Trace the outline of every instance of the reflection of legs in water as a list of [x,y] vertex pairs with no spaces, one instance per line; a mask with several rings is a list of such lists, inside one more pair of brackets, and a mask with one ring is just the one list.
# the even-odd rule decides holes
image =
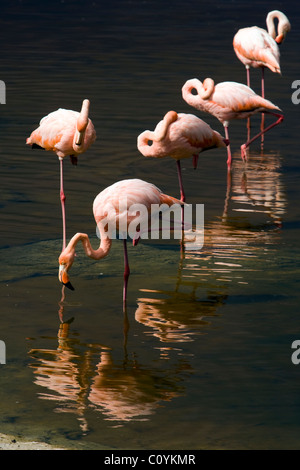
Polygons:
[[[264,132],[265,121],[265,117],[264,113],[262,113],[261,120],[261,133],[262,131],[261,138],[261,149],[263,149],[264,141]],[[264,80],[264,67],[262,67],[261,70],[262,70],[261,87],[261,94],[262,98],[265,98]]]
[[58,313],[59,317],[61,323],[63,323],[63,317],[64,305],[63,305],[65,298],[65,285],[63,285],[62,288],[61,294],[61,298],[59,302],[59,309]]
[[64,193],[63,182],[63,158],[59,158],[60,162],[60,196],[62,213],[63,231],[63,239],[62,252],[66,247],[66,223],[65,206],[65,202],[66,198]]

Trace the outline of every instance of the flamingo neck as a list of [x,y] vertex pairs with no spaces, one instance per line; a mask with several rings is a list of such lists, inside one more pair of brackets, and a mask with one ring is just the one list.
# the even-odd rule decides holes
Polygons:
[[[202,82],[195,78],[187,81],[182,89],[182,95],[184,100],[190,105],[196,107],[199,105],[199,96],[203,100],[209,99],[213,93],[214,89],[214,82],[211,78],[207,78]],[[193,90],[196,90],[197,94],[192,93]]]
[[163,120],[158,123],[154,131],[147,130],[142,133],[138,136],[137,142],[137,146],[140,152],[146,157],[150,157],[155,155],[158,156],[157,153],[160,149],[160,146],[157,146],[156,143],[161,142],[165,139],[170,125],[177,120],[178,114],[174,111],[170,111],[164,116]]
[[104,235],[104,231],[100,230],[101,238],[100,245],[98,249],[94,250],[91,245],[88,235],[84,233],[78,233],[72,237],[66,249],[70,251],[75,251],[75,248],[79,241],[81,241],[85,252],[87,256],[93,259],[98,260],[104,258],[109,252],[111,247],[112,241],[109,237]]
[[150,131],[151,130],[146,130],[139,135],[137,141],[137,145],[138,149],[144,156],[149,157],[147,156],[152,156],[153,151],[152,144],[155,140],[155,137],[154,132]]
[[155,130],[154,133],[154,140],[158,141],[162,141],[166,136],[168,129],[171,124],[177,120],[178,116],[178,114],[174,111],[171,111],[167,112],[162,121],[157,125]]

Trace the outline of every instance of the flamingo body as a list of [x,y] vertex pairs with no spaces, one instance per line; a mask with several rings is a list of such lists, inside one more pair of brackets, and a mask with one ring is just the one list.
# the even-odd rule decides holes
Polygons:
[[178,176],[181,194],[181,200],[184,201],[185,197],[182,182],[180,164],[179,160],[191,157],[194,157],[194,163],[202,151],[218,147],[225,147],[224,139],[218,132],[213,130],[209,125],[199,118],[192,114],[177,113],[174,111],[169,111],[164,117],[156,126],[154,131],[146,130],[138,136],[137,143],[138,150],[146,157],[163,158],[169,156],[177,161]]
[[[158,205],[165,204],[169,207],[175,204],[181,204],[181,201],[171,196],[165,194],[154,185],[139,179],[129,179],[117,182],[100,192],[93,201],[93,213],[101,237],[100,246],[96,251],[92,248],[87,234],[83,233],[78,233],[74,235],[67,246],[62,252],[59,258],[59,280],[68,287],[72,288],[69,279],[68,272],[72,265],[75,257],[75,248],[78,242],[81,241],[86,254],[93,259],[99,260],[107,256],[111,248],[112,242],[110,227],[120,228],[121,224],[128,229],[130,223],[140,216],[134,210],[130,211],[131,207],[136,204],[143,205],[147,212],[149,219],[153,214],[152,205]],[[124,299],[126,296],[127,280],[130,272],[127,254],[126,239],[124,239],[124,278],[125,282],[124,293]],[[139,232],[133,242],[135,246],[139,238]]]

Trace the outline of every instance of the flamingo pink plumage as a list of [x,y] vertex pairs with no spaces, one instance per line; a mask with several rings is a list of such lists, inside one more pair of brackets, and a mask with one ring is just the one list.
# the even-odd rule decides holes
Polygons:
[[[289,21],[285,14],[278,10],[273,10],[267,14],[266,22],[268,31],[256,26],[244,28],[240,29],[235,35],[233,41],[233,47],[238,59],[246,66],[247,80],[247,84],[250,88],[250,67],[257,68],[261,68],[261,96],[265,98],[265,86],[264,71],[265,67],[269,68],[272,72],[281,74],[280,61],[280,51],[278,45],[282,43],[286,35],[290,31],[291,26]],[[264,114],[262,114],[261,125],[261,131],[264,127]],[[278,19],[277,34],[276,31],[274,21],[275,17]],[[248,128],[248,132],[250,132],[250,117],[247,124]],[[262,142],[264,137],[262,134]]]
[[[283,120],[283,116],[281,110],[274,104],[258,95],[250,88],[246,85],[234,82],[222,82],[216,85],[212,79],[208,78],[202,82],[195,78],[187,81],[182,88],[182,95],[184,100],[190,105],[201,111],[207,112],[213,115],[223,124],[225,131],[225,137],[229,140],[228,126],[230,121],[234,119],[245,119],[256,113],[261,112],[272,114],[279,119],[241,146],[242,158],[246,157],[246,148],[255,140]],[[227,163],[230,170],[232,160],[230,146],[227,146],[228,158]]]
[[90,104],[89,100],[85,99],[82,104],[81,113],[72,110],[68,110],[60,108],[41,119],[39,127],[33,131],[26,141],[26,144],[32,146],[32,148],[41,148],[56,153],[60,161],[60,196],[62,209],[63,229],[63,249],[66,245],[65,197],[63,186],[63,160],[66,156],[70,156],[73,164],[76,164],[78,155],[86,151],[96,139],[96,134],[93,123],[88,117]]
[[[266,20],[268,31],[256,26],[244,28],[240,29],[235,35],[233,41],[233,47],[236,54],[240,61],[245,65],[247,73],[247,84],[250,88],[250,67],[258,68],[262,69],[261,95],[264,97],[264,68],[266,67],[275,73],[281,73],[280,64],[280,53],[278,44],[282,43],[286,35],[290,31],[291,26],[289,21],[285,14],[277,10],[275,10],[268,13]],[[275,17],[278,19],[278,32],[276,33],[274,22]]]
[[178,113],[174,111],[168,111],[163,118],[156,126],[154,131],[146,130],[138,136],[137,142],[137,146],[140,152],[146,157],[150,157],[161,158],[169,156],[176,160],[180,190],[181,197],[181,201],[185,202],[185,196],[182,179],[180,160],[186,158],[193,157],[194,167],[196,167],[199,153],[212,148],[221,147],[225,147],[225,140],[218,132],[213,130],[209,125],[199,118],[191,114]]
[[[93,207],[93,213],[101,238],[99,249],[93,250],[87,234],[83,233],[78,233],[74,235],[67,246],[62,252],[59,258],[59,279],[63,284],[72,289],[73,288],[70,282],[68,272],[73,263],[75,255],[75,248],[79,241],[81,241],[86,255],[92,259],[99,260],[107,256],[111,248],[112,242],[112,230],[115,228],[120,231],[125,230],[125,234],[123,234],[124,254],[124,292],[123,297],[126,301],[127,283],[130,272],[127,251],[127,241],[126,237],[129,225],[136,220],[141,220],[134,207],[137,204],[144,206],[148,218],[152,217],[157,209],[155,205],[169,207],[175,204],[182,204],[182,202],[171,196],[164,194],[154,185],[139,179],[130,179],[117,182],[108,187],[98,194],[94,200]],[[140,236],[140,232],[136,231],[133,238],[133,245],[136,245]]]

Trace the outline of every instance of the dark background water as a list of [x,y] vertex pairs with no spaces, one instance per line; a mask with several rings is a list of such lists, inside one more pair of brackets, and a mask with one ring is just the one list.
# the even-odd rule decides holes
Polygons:
[[[0,79],[6,83],[6,104],[1,106],[0,134],[1,190],[0,286],[1,298],[0,339],[6,342],[7,364],[0,366],[1,431],[75,448],[154,449],[299,448],[300,412],[298,395],[300,367],[291,362],[291,343],[300,337],[299,304],[299,107],[291,103],[292,81],[300,79],[299,56],[299,2],[254,2],[148,1],[124,1],[103,2],[13,1],[1,5],[1,52]],[[248,163],[241,162],[239,148],[246,138],[246,122],[233,122],[230,127],[234,163],[231,182],[226,179],[226,151],[219,149],[204,153],[195,172],[190,161],[183,162],[183,175],[189,202],[205,204],[205,244],[202,250],[188,248],[182,256],[178,241],[161,242],[145,241],[129,251],[131,270],[126,317],[122,308],[122,244],[115,240],[110,256],[98,263],[87,259],[79,248],[71,274],[76,291],[63,292],[57,278],[57,261],[61,247],[61,217],[59,195],[59,164],[55,155],[28,149],[24,142],[43,116],[60,107],[79,110],[83,98],[89,98],[98,139],[74,168],[65,160],[65,190],[67,198],[67,237],[79,231],[88,232],[94,246],[98,244],[92,212],[92,200],[103,188],[120,179],[138,177],[154,183],[167,193],[178,197],[177,175],[174,160],[144,159],[137,150],[136,138],[144,129],[152,129],[168,110],[198,114],[181,99],[181,88],[187,79],[212,77],[216,82],[231,80],[245,83],[245,71],[232,50],[232,39],[238,28],[254,25],[264,27],[267,12],[278,7],[291,19],[292,30],[281,47],[282,77],[266,71],[266,96],[283,110],[286,120],[266,136],[263,153],[258,142],[252,146]],[[208,115],[199,115],[215,129],[223,132],[220,122]],[[252,70],[252,88],[260,92],[260,71]],[[259,116],[252,119],[253,129],[259,128]]]

